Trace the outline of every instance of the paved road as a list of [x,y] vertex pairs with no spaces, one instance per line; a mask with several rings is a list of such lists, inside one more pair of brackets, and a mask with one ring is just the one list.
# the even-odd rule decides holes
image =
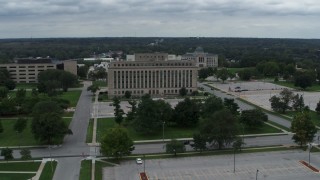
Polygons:
[[[91,93],[86,90],[89,84],[85,83],[74,114],[73,118],[69,127],[72,130],[73,134],[65,137],[64,142],[61,148],[52,149],[51,153],[52,155],[83,154],[88,154],[90,149],[85,143],[87,129],[90,117],[90,112],[92,101],[91,102],[92,97]],[[63,179],[68,180],[79,180],[80,162],[80,158],[58,158],[58,165],[55,174],[53,178],[55,180],[61,180]]]
[[[263,146],[282,145],[291,145],[295,143],[291,140],[292,136],[293,135],[281,135],[279,136],[274,136],[254,137],[246,137],[244,141],[246,143],[243,147],[254,147]],[[137,144],[135,145],[135,149],[132,154],[139,154],[158,153],[164,153],[165,151],[165,144],[161,143],[151,143],[147,144]],[[192,149],[189,145],[185,147],[187,151],[189,151],[193,150],[193,147]]]

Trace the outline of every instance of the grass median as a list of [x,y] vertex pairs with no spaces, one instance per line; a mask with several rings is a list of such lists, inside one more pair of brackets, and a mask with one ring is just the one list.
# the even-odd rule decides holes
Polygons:
[[[194,133],[197,131],[197,127],[188,128],[166,127],[165,125],[164,130],[164,138],[167,139],[188,138],[192,138]],[[99,118],[97,124],[97,141],[99,142],[103,135],[105,131],[116,126],[116,124],[114,120],[114,118]],[[162,139],[163,137],[162,130],[157,133],[152,135],[145,135],[138,133],[130,126],[126,127],[129,137],[131,137],[134,141],[141,140],[155,140]],[[266,124],[265,124],[260,128],[255,130],[241,129],[240,130],[240,135],[245,134],[259,134],[274,133],[278,133],[283,132],[273,127]],[[87,134],[87,139],[91,138],[90,137],[89,138]]]
[[47,161],[43,170],[39,179],[40,180],[49,180],[53,179],[54,174],[57,164],[57,162],[55,161],[48,161],[48,163]]

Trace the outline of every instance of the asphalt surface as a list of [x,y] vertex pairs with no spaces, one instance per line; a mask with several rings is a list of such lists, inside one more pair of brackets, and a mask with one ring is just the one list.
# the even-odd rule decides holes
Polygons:
[[[210,90],[212,89],[206,86],[202,83],[198,83],[198,87],[203,87],[205,91],[207,91],[219,97],[224,98],[230,98],[235,99],[235,101],[239,106],[240,110],[244,110],[255,109],[255,107],[253,106],[236,99],[235,97],[227,94],[220,91],[214,90]],[[282,118],[269,113],[265,113],[268,115],[269,120],[285,127],[290,128],[291,124],[289,121]]]
[[[316,180],[320,179],[320,174],[312,171],[299,163],[299,159],[308,162],[308,152],[300,150],[294,150],[290,151],[271,152],[255,153],[244,153],[236,154],[234,164],[234,158],[233,154],[227,155],[201,156],[193,157],[176,158],[158,159],[153,159],[144,161],[144,164],[138,164],[133,160],[123,161],[120,166],[113,167],[104,169],[104,173],[109,175],[103,178],[106,180],[112,179],[121,180],[138,180],[139,178],[138,173],[145,170],[150,180],[164,180],[162,179],[171,180],[249,180],[257,179],[270,180],[299,180],[303,179],[310,180]],[[320,167],[320,160],[319,153],[311,153],[311,166]]]

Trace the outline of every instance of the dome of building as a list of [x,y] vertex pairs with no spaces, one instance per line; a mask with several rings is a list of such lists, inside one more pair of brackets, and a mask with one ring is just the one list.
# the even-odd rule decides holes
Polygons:
[[204,51],[202,47],[197,47],[195,51],[195,53],[204,53]]

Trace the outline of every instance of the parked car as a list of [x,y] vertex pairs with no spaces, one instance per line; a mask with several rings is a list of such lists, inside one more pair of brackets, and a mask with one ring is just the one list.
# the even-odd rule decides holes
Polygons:
[[142,164],[143,162],[141,158],[136,158],[136,163],[138,164]]

